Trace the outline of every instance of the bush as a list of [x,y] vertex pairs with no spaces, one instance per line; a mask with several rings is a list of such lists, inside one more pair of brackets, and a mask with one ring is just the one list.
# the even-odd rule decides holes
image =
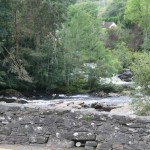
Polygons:
[[136,87],[140,87],[138,88],[136,88],[133,94],[134,99],[133,104],[133,106],[135,110],[138,115],[150,115],[150,82],[150,52],[146,52],[142,53],[135,53],[134,56],[134,61],[131,67],[132,72],[133,70],[134,76],[134,80]]
[[121,67],[126,68],[128,68],[132,63],[133,58],[133,54],[128,48],[125,43],[120,43],[122,44],[118,44],[116,48],[116,49],[113,50],[113,55],[114,53],[115,57],[117,57],[120,62],[121,66]]
[[94,88],[91,90],[98,91],[102,91],[106,93],[111,93],[112,92],[116,93],[120,93],[125,89],[121,86],[119,86],[112,84],[100,84],[98,85]]
[[135,53],[134,55],[135,59],[134,62],[131,67],[130,67],[134,74],[134,81],[137,85],[142,87],[141,89],[144,94],[146,94],[150,95],[150,52],[146,53]]
[[150,115],[150,98],[146,96],[139,97],[141,96],[136,97],[134,96],[132,104],[134,110],[137,115]]

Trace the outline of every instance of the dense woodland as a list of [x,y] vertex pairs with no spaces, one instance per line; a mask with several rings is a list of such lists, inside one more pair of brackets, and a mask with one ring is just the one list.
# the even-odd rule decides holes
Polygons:
[[[124,68],[130,68],[134,74],[134,82],[141,86],[145,94],[150,94],[150,52],[150,0],[101,0],[97,1],[91,0],[30,0],[0,0],[0,85],[0,89],[15,89],[21,91],[40,91],[50,93],[56,92],[61,93],[67,93],[82,92],[95,89],[101,86],[99,82],[99,77],[109,77],[119,72]],[[115,22],[117,26],[116,28],[106,29],[102,28],[102,22]],[[89,64],[95,64],[94,68],[89,66]]]

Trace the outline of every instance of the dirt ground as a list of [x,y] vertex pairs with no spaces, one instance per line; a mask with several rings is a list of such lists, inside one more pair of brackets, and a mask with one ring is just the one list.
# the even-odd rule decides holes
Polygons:
[[83,150],[83,148],[72,148],[70,149],[58,148],[54,147],[56,148],[52,147],[49,147],[51,146],[47,147],[42,145],[0,145],[0,150]]

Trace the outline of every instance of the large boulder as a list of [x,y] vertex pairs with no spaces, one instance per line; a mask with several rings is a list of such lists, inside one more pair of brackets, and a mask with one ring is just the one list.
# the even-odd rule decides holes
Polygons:
[[20,92],[16,90],[12,89],[8,89],[0,91],[0,96],[9,97],[15,97],[20,98],[18,97],[23,97],[23,94]]
[[10,98],[6,97],[1,97],[0,100],[0,102],[13,103],[25,104],[28,103],[25,99],[18,99],[15,97]]
[[133,74],[130,69],[124,69],[123,72],[118,75],[118,77],[122,80],[127,82],[131,82],[132,80]]
[[13,103],[17,103],[24,104],[29,103],[24,99],[21,98],[24,97],[23,94],[16,90],[12,89],[8,89],[0,91],[0,102]]

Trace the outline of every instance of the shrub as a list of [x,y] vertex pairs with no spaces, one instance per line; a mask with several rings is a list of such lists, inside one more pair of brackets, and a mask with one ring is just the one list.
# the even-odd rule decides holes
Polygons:
[[133,56],[132,51],[129,50],[125,43],[120,43],[122,44],[118,44],[116,48],[116,49],[113,50],[113,55],[114,53],[115,57],[117,57],[120,62],[121,66],[121,67],[126,68],[127,68],[132,64]]
[[95,87],[92,89],[90,90],[98,91],[102,91],[106,93],[111,93],[112,92],[116,93],[120,93],[125,89],[123,88],[125,87],[116,85],[109,83],[111,84],[100,84]]
[[131,67],[130,67],[134,74],[134,81],[137,85],[142,87],[141,89],[144,94],[146,94],[150,95],[150,52],[146,53],[147,52],[143,53],[135,53],[134,56],[135,59]]
[[137,115],[150,115],[150,98],[146,96],[141,96],[143,97],[139,96],[137,97],[134,96],[132,104],[134,110]]
[[142,53],[135,53],[134,56],[134,61],[131,67],[132,72],[133,70],[134,76],[134,80],[136,87],[140,87],[141,88],[136,88],[133,95],[134,97],[133,106],[138,115],[150,115],[150,96],[149,98],[150,92],[150,52],[146,52]]

